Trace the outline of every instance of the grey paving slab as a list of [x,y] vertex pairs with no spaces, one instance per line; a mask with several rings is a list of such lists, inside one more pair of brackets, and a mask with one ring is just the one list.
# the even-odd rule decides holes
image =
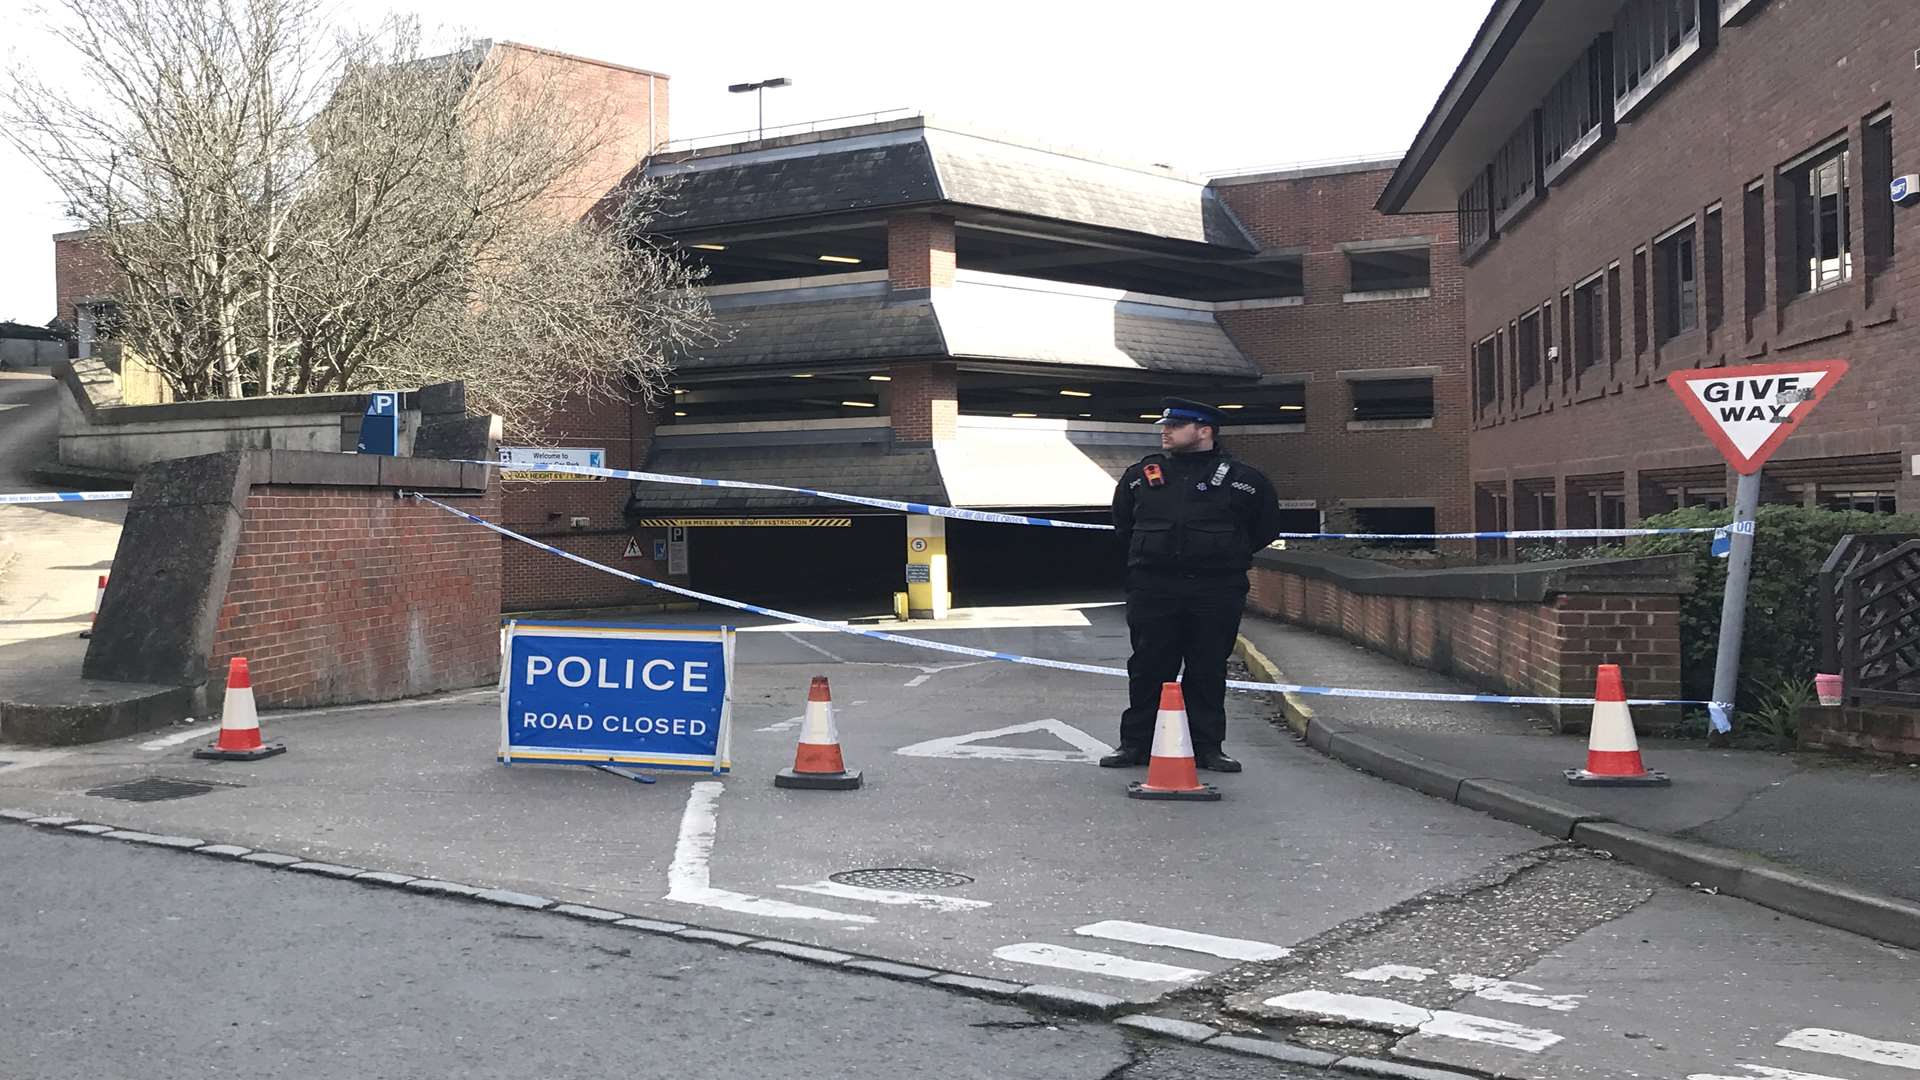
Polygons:
[[352,878],[364,872],[362,868],[322,862],[300,862],[288,865],[289,870],[342,879]]
[[194,853],[223,858],[238,859],[251,853],[252,849],[236,845],[222,844],[209,844],[196,849]]
[[80,823],[64,826],[66,831],[90,835],[98,835],[111,833],[116,830],[111,826],[89,823]]
[[1196,1043],[1204,1042],[1219,1034],[1218,1030],[1210,1026],[1168,1017],[1145,1014],[1136,1014],[1119,1017],[1115,1022],[1121,1026],[1149,1034]]
[[744,946],[757,940],[753,936],[700,928],[684,928],[674,933],[675,936],[690,940],[720,944],[735,947]]
[[299,857],[279,853],[258,851],[240,857],[240,861],[275,867],[286,867],[302,861]]

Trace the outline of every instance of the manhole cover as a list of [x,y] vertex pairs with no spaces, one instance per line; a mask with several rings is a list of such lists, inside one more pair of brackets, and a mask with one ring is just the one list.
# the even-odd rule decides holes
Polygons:
[[176,799],[202,795],[214,790],[215,785],[211,784],[158,777],[147,777],[139,780],[105,786],[86,791],[86,795],[135,802],[149,802]]
[[973,879],[963,875],[922,868],[871,868],[847,871],[831,875],[830,880],[839,884],[868,888],[913,891],[952,888],[971,883]]

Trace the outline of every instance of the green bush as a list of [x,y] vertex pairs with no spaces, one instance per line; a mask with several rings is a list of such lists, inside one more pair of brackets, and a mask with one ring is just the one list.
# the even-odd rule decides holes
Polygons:
[[[1820,658],[1819,570],[1836,545],[1845,535],[1872,533],[1920,533],[1920,514],[1886,515],[1767,504],[1758,510],[1736,705],[1755,708],[1770,688],[1811,680]],[[1617,548],[1618,555],[1633,556],[1690,553],[1693,591],[1681,600],[1682,686],[1685,698],[1710,699],[1728,560],[1710,557],[1708,534],[1638,537]],[[1648,528],[1721,527],[1731,523],[1732,511],[1695,508],[1653,516],[1640,524]]]

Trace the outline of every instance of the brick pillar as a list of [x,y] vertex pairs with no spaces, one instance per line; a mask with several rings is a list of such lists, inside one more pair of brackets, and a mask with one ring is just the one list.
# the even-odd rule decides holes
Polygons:
[[918,213],[894,215],[887,220],[889,285],[896,290],[947,287],[953,284],[956,264],[954,218],[933,214]]
[[953,439],[957,426],[957,394],[955,365],[945,362],[898,363],[890,369],[891,381],[886,384],[890,418],[896,443],[925,445],[937,440]]

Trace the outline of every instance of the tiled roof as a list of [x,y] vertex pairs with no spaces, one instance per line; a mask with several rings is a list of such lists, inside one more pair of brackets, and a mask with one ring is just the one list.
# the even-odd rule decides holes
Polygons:
[[714,312],[720,333],[719,340],[677,360],[677,369],[689,373],[813,364],[837,361],[886,360],[947,355],[933,308],[926,299],[889,298],[884,281],[875,289],[856,295],[832,295],[820,300],[755,304],[715,304]]

